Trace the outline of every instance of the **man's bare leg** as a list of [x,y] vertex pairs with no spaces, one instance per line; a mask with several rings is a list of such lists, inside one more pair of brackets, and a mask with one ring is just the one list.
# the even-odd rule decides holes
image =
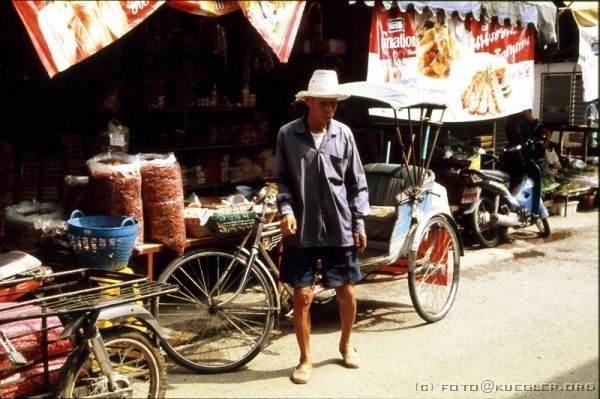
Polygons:
[[312,363],[310,351],[310,333],[311,329],[310,308],[313,298],[313,292],[311,287],[294,287],[293,304],[293,317],[296,336],[300,352],[300,363]]
[[339,349],[344,358],[344,365],[349,368],[358,368],[359,364],[358,354],[351,343],[350,338],[356,315],[356,299],[354,285],[348,284],[336,288],[336,295],[339,306],[339,312],[341,323],[341,334],[339,346]]

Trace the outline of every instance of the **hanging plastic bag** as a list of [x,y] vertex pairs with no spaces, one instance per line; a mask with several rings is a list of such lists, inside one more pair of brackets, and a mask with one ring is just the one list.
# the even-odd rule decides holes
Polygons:
[[150,240],[164,244],[179,255],[184,253],[186,241],[186,234],[184,212],[184,203],[183,186],[180,166],[172,152],[165,154],[140,154],[141,163],[142,189],[146,236]]
[[141,192],[142,182],[140,168],[140,161],[138,157],[119,152],[109,152],[99,154],[85,162],[89,170],[89,180],[90,208],[87,213],[91,215],[131,216],[139,220],[139,226],[135,249],[137,252],[141,251],[143,242],[143,209]]

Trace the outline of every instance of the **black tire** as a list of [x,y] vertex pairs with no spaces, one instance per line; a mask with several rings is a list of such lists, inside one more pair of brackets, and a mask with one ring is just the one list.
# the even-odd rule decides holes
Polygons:
[[502,236],[500,226],[494,223],[489,222],[491,213],[494,213],[494,205],[491,199],[487,197],[481,197],[475,209],[471,215],[471,224],[472,228],[471,230],[474,238],[482,247],[491,248],[497,246],[500,242]]
[[[164,398],[166,390],[166,368],[164,358],[158,347],[149,340],[146,335],[132,328],[118,327],[100,331],[110,357],[113,370],[125,378],[121,381],[125,387],[131,383],[132,391],[122,397],[147,398]],[[87,345],[83,350],[74,352],[61,371],[55,391],[60,398],[97,397],[108,397],[106,378],[102,373],[98,364]]]
[[541,217],[537,219],[535,224],[539,231],[542,238],[544,238],[548,237],[551,233],[550,227],[547,218],[541,218]]
[[430,323],[441,320],[448,313],[454,302],[458,287],[460,266],[460,252],[458,236],[451,224],[443,216],[436,216],[428,221],[421,234],[415,238],[418,250],[410,252],[408,262],[409,270],[408,279],[410,296],[416,311],[422,319]]
[[[210,249],[201,249],[180,257],[171,262],[159,276],[158,281],[178,285],[181,289],[176,293],[164,295],[156,299],[153,308],[154,314],[170,338],[163,344],[163,348],[174,361],[191,370],[201,373],[221,373],[235,370],[251,361],[261,350],[267,342],[274,323],[276,311],[276,292],[265,271],[254,263],[249,273],[248,282],[234,301],[222,308],[216,308],[215,304],[230,299],[237,289],[246,265],[246,259],[242,256],[234,259],[232,254]],[[217,282],[227,268],[232,273],[215,289]]]

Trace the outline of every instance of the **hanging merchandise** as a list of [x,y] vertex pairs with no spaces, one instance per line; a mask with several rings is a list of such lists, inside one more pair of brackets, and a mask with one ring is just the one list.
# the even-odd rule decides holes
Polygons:
[[125,216],[131,216],[139,221],[139,226],[135,249],[140,252],[143,241],[143,211],[141,191],[142,186],[140,168],[140,161],[138,157],[118,152],[106,152],[95,156],[86,162],[89,172],[89,193],[90,203],[86,213],[90,215]]
[[448,108],[444,117],[445,121],[471,121],[496,118],[519,112],[533,107],[534,83],[534,33],[532,27],[508,26],[488,21],[483,17],[480,21],[467,16],[463,21],[457,17],[447,18],[443,12],[434,14],[430,11],[418,14],[415,10],[402,11],[396,8],[387,10],[374,7],[372,20],[367,81],[372,82],[398,84],[411,87],[416,95],[428,100],[448,103]]
[[150,240],[164,244],[179,255],[184,253],[186,242],[186,235],[184,215],[184,202],[182,176],[180,167],[173,153],[166,154],[141,154],[142,197],[143,203],[144,223],[146,235]]
[[579,54],[578,63],[581,69],[582,73],[584,94],[583,99],[586,103],[598,99],[598,4],[594,2],[572,2],[570,6],[579,31]]
[[130,137],[128,128],[115,119],[111,119],[108,123],[105,131],[100,133],[97,138],[97,152],[116,151],[128,153]]

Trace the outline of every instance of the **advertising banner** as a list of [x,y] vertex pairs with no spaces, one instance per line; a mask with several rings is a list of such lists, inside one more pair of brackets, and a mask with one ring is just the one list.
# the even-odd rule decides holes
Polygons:
[[534,87],[534,38],[532,29],[518,26],[508,27],[489,22],[454,18],[442,20],[412,11],[402,12],[398,9],[380,10],[373,8],[367,81],[408,86],[421,96],[423,101],[431,100],[447,104],[444,120],[449,121],[474,121],[501,117],[533,107]]
[[[50,77],[85,59],[113,42],[131,30],[165,3],[165,0],[153,1],[144,0],[96,1],[46,1],[42,0],[20,1],[13,0],[13,4],[25,26],[38,55]],[[285,63],[289,58],[303,13],[305,1],[216,1],[174,0],[167,3],[176,9],[204,16],[219,16],[241,9],[250,22],[276,54],[279,60]]]
[[279,60],[284,63],[287,62],[293,46],[305,5],[305,1],[240,1],[244,13],[250,22],[276,54]]
[[162,5],[165,1],[57,1],[53,2],[43,1],[12,1],[29,34],[37,53],[50,77],[85,59],[124,35],[146,18]]

